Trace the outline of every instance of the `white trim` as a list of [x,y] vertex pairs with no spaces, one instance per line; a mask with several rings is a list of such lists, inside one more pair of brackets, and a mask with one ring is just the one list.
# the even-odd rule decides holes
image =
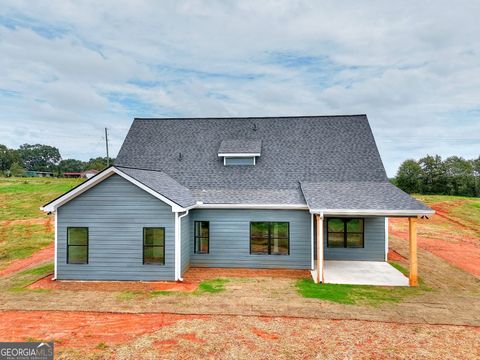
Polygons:
[[311,269],[314,270],[315,268],[314,248],[314,243],[315,239],[314,232],[314,224],[315,218],[314,220],[315,215],[313,214],[311,214]]
[[297,210],[308,210],[308,206],[304,204],[198,204],[194,208],[203,209],[276,209]]
[[410,216],[431,215],[436,212],[433,210],[382,210],[360,209],[310,209],[310,213],[314,214],[323,213],[326,215],[361,215],[390,216]]
[[218,157],[225,157],[229,158],[230,157],[252,157],[261,156],[261,153],[218,153]]
[[388,217],[385,217],[385,261],[388,261],[388,255],[389,237],[389,221]]
[[160,200],[164,202],[172,207],[172,212],[179,211],[184,211],[186,210],[174,202],[148,187],[114,167],[112,167],[86,181],[73,190],[63,195],[49,204],[39,208],[46,212],[54,212],[59,207],[101,182],[112,175],[117,174]]
[[[189,211],[187,210],[184,214],[180,215],[177,215],[180,213],[176,212],[175,217],[176,223],[178,218],[178,224],[175,229],[176,232],[175,237],[175,254],[176,260],[175,267],[177,274],[175,278],[179,281],[183,281],[182,275],[181,262],[182,257],[181,254],[182,250],[181,243],[181,222],[182,218],[188,215]],[[178,230],[178,235],[177,233]]]
[[54,239],[54,275],[53,280],[56,280],[57,278],[57,272],[58,248],[58,244],[57,246],[58,240],[58,211],[57,211],[53,214],[54,218],[54,232],[55,230]]

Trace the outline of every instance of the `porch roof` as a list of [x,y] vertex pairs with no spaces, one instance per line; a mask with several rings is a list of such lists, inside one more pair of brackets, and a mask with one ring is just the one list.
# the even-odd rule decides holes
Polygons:
[[434,211],[398,188],[386,181],[352,182],[347,181],[343,182],[301,182],[301,188],[306,201],[311,213],[322,213],[326,215],[359,215],[366,216],[370,215],[385,216],[410,216],[429,215],[434,213]]

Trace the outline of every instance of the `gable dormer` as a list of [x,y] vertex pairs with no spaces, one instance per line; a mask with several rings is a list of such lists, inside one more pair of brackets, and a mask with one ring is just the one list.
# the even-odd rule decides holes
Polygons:
[[262,143],[261,140],[241,139],[237,139],[233,140],[223,140],[220,145],[218,152],[218,156],[223,158],[224,164],[225,166],[252,165],[256,165],[257,157],[261,157],[261,147]]

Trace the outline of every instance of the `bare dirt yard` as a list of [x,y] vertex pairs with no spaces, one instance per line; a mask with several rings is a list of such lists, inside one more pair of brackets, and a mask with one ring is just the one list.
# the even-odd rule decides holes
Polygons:
[[[427,197],[423,199],[437,210],[439,215],[419,223],[419,270],[421,285],[417,288],[397,288],[326,285],[313,287],[307,272],[192,269],[185,277],[185,284],[89,282],[51,282],[53,226],[50,218],[38,212],[38,206],[47,199],[54,197],[75,184],[55,180],[26,182],[7,181],[0,186],[0,341],[55,341],[57,359],[115,359],[196,358],[249,359],[253,358],[400,359],[475,359],[480,357],[480,290],[478,249],[480,245],[480,201],[466,198]],[[408,244],[405,238],[407,221],[391,219],[390,258],[402,272],[408,265]]]
[[0,338],[7,341],[50,339],[55,341],[58,359],[191,359],[204,358],[227,359],[290,359],[294,358],[359,359],[407,359],[420,358],[443,359],[449,358],[476,359],[480,356],[479,342],[480,336],[478,329],[463,326],[413,325],[368,321],[328,320],[276,317],[204,315],[152,314],[132,314],[56,311],[7,311],[0,314]]

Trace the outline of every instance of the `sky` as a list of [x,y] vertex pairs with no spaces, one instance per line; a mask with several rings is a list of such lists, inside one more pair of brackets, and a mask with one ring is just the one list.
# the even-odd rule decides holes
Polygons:
[[394,176],[400,163],[407,158],[419,158],[429,154],[477,158],[480,152],[480,1],[225,1],[54,1],[2,1],[0,8],[0,143],[15,148],[24,143],[41,143],[58,147],[63,158],[87,159],[105,155],[104,128],[108,127],[111,156],[116,155],[134,117],[204,117],[348,114],[367,114],[388,175]]

